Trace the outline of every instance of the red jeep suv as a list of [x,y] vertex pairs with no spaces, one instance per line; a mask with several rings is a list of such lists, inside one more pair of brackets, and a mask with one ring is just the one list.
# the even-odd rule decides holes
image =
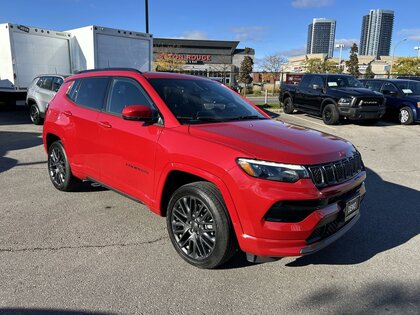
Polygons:
[[101,69],[86,71],[67,78],[47,110],[43,132],[44,145],[48,155],[48,168],[51,181],[58,190],[67,191],[75,189],[80,181],[93,181],[146,205],[154,212],[167,218],[167,228],[174,247],[181,257],[191,264],[201,268],[213,268],[226,262],[238,248],[245,252],[249,261],[256,262],[278,257],[310,254],[330,244],[349,230],[360,217],[360,204],[365,194],[366,173],[360,154],[351,143],[330,135],[273,120],[257,107],[222,84],[200,77],[163,73],[141,73],[132,69]]

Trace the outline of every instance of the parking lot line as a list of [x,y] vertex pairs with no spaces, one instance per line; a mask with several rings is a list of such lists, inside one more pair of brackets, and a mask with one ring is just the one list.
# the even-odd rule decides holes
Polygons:
[[300,119],[309,123],[318,125],[323,127],[328,128],[332,130],[336,130],[337,129],[330,126],[316,122],[312,120],[306,119],[302,117],[297,116],[293,116],[293,118],[295,118]]

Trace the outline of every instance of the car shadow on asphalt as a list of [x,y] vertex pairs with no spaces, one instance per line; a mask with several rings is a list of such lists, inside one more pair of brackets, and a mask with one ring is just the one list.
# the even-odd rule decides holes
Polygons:
[[16,107],[12,109],[0,109],[0,125],[7,125],[26,124],[32,124],[31,119],[30,121],[29,111],[26,107],[22,106],[20,107]]
[[368,168],[366,184],[367,194],[361,206],[361,217],[359,221],[348,233],[331,245],[318,252],[311,255],[300,257],[286,265],[289,267],[298,267],[310,265],[349,265],[362,263],[370,259],[376,255],[387,251],[399,246],[409,241],[420,233],[420,213],[419,209],[420,201],[420,191],[383,180],[379,175],[372,170]]
[[[5,156],[8,152],[16,150],[20,150],[29,148],[37,146],[42,144],[41,132],[22,132],[0,131],[0,173],[9,170],[14,167],[21,165],[25,165],[25,163],[19,164],[18,160]],[[46,163],[44,162],[33,162],[36,163]]]

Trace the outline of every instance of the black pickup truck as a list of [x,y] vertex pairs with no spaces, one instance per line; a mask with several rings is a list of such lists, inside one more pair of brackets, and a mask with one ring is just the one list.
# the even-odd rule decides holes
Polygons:
[[328,125],[337,124],[341,118],[346,117],[353,120],[366,120],[374,123],[380,119],[385,113],[385,97],[380,93],[364,88],[363,84],[352,76],[339,74],[305,74],[302,79],[299,85],[282,84],[279,100],[283,104],[285,113],[290,114],[297,110],[313,115],[322,116],[324,123]]

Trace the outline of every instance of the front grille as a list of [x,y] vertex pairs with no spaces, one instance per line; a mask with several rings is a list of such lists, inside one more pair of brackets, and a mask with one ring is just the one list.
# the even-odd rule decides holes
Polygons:
[[336,162],[323,164],[314,166],[309,166],[310,175],[313,181],[317,187],[323,187],[330,186],[342,183],[351,178],[360,172],[364,169],[363,163],[360,154],[356,152],[353,156]]
[[328,237],[332,235],[342,228],[346,223],[343,218],[339,216],[333,221],[317,228],[316,228],[310,236],[306,239],[306,243],[309,244],[319,241]]
[[383,104],[383,99],[381,98],[363,98],[358,100],[357,101],[356,103],[358,107],[373,107],[371,106],[377,107]]

